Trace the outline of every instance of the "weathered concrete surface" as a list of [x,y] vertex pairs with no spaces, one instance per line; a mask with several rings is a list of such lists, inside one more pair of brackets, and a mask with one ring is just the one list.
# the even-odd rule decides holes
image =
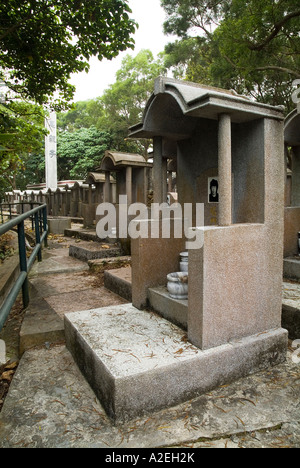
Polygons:
[[[295,361],[300,355],[295,348],[290,347],[286,363],[219,388],[204,395],[172,408],[157,412],[116,427],[110,421],[64,345],[52,346],[47,345],[26,351],[21,360],[0,416],[0,448],[43,447],[55,448],[60,447],[76,448],[83,447],[119,448],[166,447],[172,446],[201,448],[276,447],[300,447],[300,363]],[[59,297],[61,292],[64,297],[63,303],[71,305],[72,289],[80,293],[78,288],[88,284],[88,277],[82,278],[82,271],[59,275],[72,265],[87,268],[84,264],[68,257],[67,248],[50,251],[49,262],[45,250],[43,254],[44,262],[34,266],[46,275],[44,285],[41,277],[30,277],[43,297]]]
[[150,288],[148,290],[148,296],[151,307],[157,312],[164,317],[177,325],[181,326],[183,329],[187,330],[188,300],[179,300],[170,298],[170,296],[166,286],[160,286],[162,287]]
[[114,292],[125,299],[131,302],[132,300],[132,275],[131,266],[126,266],[128,267],[114,269],[104,272],[104,284],[107,289]]
[[117,448],[131,448],[180,446],[219,448],[230,447],[234,448],[243,447],[300,447],[300,364],[293,363],[291,353],[285,363],[266,372],[261,372],[215,390],[178,406],[136,419],[119,426],[113,426],[64,346],[57,346],[48,350],[44,348],[28,351],[23,356],[0,415],[0,448],[40,447],[55,448],[78,448],[82,447]]
[[202,351],[191,344],[183,330],[153,312],[138,310],[131,303],[65,315],[65,326],[66,344],[76,362],[110,417],[117,423],[186,401],[198,395],[259,370],[284,362],[286,356],[287,340],[287,330],[276,329],[243,339],[231,341],[225,345]]
[[97,307],[121,304],[126,302],[121,298],[101,285],[95,284],[95,276],[89,274],[89,267],[81,261],[69,257],[67,248],[53,248],[43,251],[43,262],[35,264],[30,274],[30,303],[25,315],[20,332],[20,356],[25,351],[35,346],[44,345],[44,343],[55,343],[65,341],[63,318],[64,314]]
[[99,259],[113,257],[120,257],[122,254],[122,250],[118,245],[106,244],[103,245],[98,242],[91,242],[81,241],[74,244],[72,243],[69,248],[69,255],[82,261],[87,261],[95,259]]
[[88,263],[90,270],[96,273],[100,273],[106,271],[104,270],[113,269],[118,269],[122,267],[130,266],[131,264],[131,256],[122,256],[118,257],[106,258],[91,260],[89,260]]
[[284,277],[287,278],[298,281],[300,280],[300,257],[298,256],[299,257],[294,256],[294,257],[285,258],[284,261]]
[[68,245],[66,244],[66,240],[62,238],[61,241],[62,241],[61,248],[53,248],[49,250],[43,250],[42,255],[43,261],[39,263],[35,262],[30,273],[30,278],[37,276],[60,273],[72,273],[77,271],[81,271],[88,270],[88,265],[79,260],[70,257],[69,254]]
[[49,233],[54,234],[64,234],[65,229],[70,229],[71,227],[71,218],[67,217],[48,217]]

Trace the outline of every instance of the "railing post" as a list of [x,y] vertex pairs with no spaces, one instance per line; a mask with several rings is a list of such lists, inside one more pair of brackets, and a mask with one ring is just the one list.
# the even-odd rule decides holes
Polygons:
[[[24,221],[23,221],[18,224],[18,240],[19,248],[20,268],[21,272],[26,272],[27,275],[27,261],[26,253],[25,236]],[[29,304],[29,287],[28,278],[26,275],[26,277],[22,286],[23,300],[23,304],[25,309]]]
[[[47,230],[47,207],[46,205],[43,209],[43,229],[45,233]],[[48,235],[46,234],[44,242],[44,246],[47,247],[48,247],[48,241],[47,239]]]
[[[32,232],[34,229],[34,224],[35,220],[34,216],[31,216]],[[30,203],[30,210],[34,209],[33,208],[33,203]]]
[[[40,244],[40,233],[39,216],[39,212],[36,212],[34,215],[35,227],[35,231],[36,245]],[[38,252],[38,261],[40,262],[42,261],[41,246]]]

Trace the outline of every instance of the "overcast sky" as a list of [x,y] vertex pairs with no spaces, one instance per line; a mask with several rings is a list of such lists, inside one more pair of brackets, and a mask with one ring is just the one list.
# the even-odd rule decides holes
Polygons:
[[76,86],[76,91],[74,99],[75,102],[95,98],[102,95],[104,90],[111,84],[115,82],[115,75],[121,65],[122,60],[126,54],[135,55],[142,49],[150,49],[155,56],[164,49],[165,44],[171,41],[171,38],[163,34],[163,23],[165,19],[165,13],[160,4],[160,0],[129,0],[129,5],[132,11],[132,16],[140,26],[134,37],[135,41],[135,51],[129,49],[125,52],[120,53],[119,56],[111,61],[106,60],[100,61],[96,58],[91,59],[90,64],[90,70],[88,74],[84,72],[72,76],[71,83]]

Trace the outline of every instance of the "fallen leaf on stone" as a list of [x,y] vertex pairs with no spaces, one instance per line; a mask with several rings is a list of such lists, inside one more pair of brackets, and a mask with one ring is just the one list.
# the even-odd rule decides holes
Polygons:
[[2,380],[11,381],[13,376],[14,372],[13,370],[8,370],[10,371],[3,372],[0,378]]
[[18,365],[18,362],[14,362],[10,363],[6,365],[5,366],[5,370],[15,369]]

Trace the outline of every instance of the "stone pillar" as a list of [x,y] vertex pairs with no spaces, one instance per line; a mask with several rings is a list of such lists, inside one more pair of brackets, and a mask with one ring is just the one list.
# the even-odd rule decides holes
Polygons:
[[105,174],[104,192],[104,201],[105,203],[109,203],[110,201],[110,172],[106,171]]
[[167,166],[167,159],[163,159],[162,162],[162,201],[166,203],[167,201],[167,194],[168,190],[167,181],[167,173],[168,175]]
[[170,171],[167,172],[168,182],[168,192],[172,192],[172,172]]
[[132,204],[132,168],[131,166],[127,166],[126,169],[126,190],[127,200],[128,206]]
[[232,224],[232,166],[231,143],[231,118],[229,114],[221,114],[219,117],[218,149],[218,166],[219,188],[219,226],[228,226]]
[[143,170],[144,188],[143,199],[144,197],[143,202],[146,206],[148,202],[148,191],[149,187],[148,178],[148,168],[146,167],[144,167]]
[[91,205],[92,203],[92,186],[93,185],[89,184],[88,195],[88,205]]
[[163,184],[162,180],[164,174],[163,170],[162,143],[162,137],[158,136],[153,138],[153,195],[153,199],[154,203],[159,203],[159,204],[163,202]]
[[296,147],[293,147],[292,169],[292,206],[300,206],[300,146]]

